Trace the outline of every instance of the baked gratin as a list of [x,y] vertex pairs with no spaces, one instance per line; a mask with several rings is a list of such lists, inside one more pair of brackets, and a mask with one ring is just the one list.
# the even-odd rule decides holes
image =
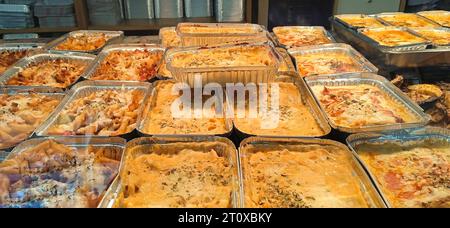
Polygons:
[[[147,103],[148,114],[143,117],[144,125],[142,131],[147,134],[152,135],[184,135],[188,134],[193,135],[216,135],[225,134],[230,131],[231,126],[227,126],[227,121],[224,116],[223,104],[218,108],[221,112],[217,112],[216,107],[212,107],[212,110],[200,110],[203,115],[198,118],[195,117],[195,108],[193,103],[190,111],[191,117],[189,118],[177,118],[173,116],[178,113],[172,113],[172,104],[177,100],[181,99],[180,95],[175,95],[171,92],[176,83],[172,81],[165,81],[157,84],[155,91],[148,104]],[[203,96],[203,102],[211,98],[211,96]]]
[[13,65],[21,59],[25,57],[29,52],[29,50],[2,50],[4,51],[0,51],[0,75],[4,73],[7,69]]
[[332,40],[327,36],[326,31],[323,27],[313,27],[291,26],[284,27],[274,27],[273,31],[279,42],[283,45],[287,47],[298,47],[316,45],[327,44],[332,43]]
[[356,151],[378,183],[381,191],[385,196],[392,207],[401,208],[450,208],[450,143],[444,139],[433,138],[422,140],[395,142],[393,141],[365,143],[356,146]]
[[398,14],[380,14],[376,17],[380,18],[388,23],[393,26],[404,27],[410,27],[408,28],[417,27],[439,27],[439,25],[433,23],[424,18],[412,13],[402,13]]
[[235,190],[233,185],[235,164],[232,164],[230,159],[221,154],[217,149],[219,147],[226,147],[225,143],[215,142],[199,142],[195,143],[173,143],[165,145],[148,145],[135,147],[129,151],[128,150],[123,169],[120,177],[122,181],[122,189],[114,207],[138,208],[228,208],[233,206],[233,199],[232,195]]
[[182,34],[239,34],[243,35],[250,34],[258,34],[262,32],[260,28],[250,24],[214,24],[204,23],[206,24],[200,23],[197,24],[193,23],[180,23],[176,29]]
[[66,88],[76,82],[84,72],[90,63],[85,61],[78,60],[64,59],[56,59],[52,60],[46,60],[32,63],[25,67],[7,81],[5,85],[18,86],[46,86],[58,88]]
[[174,68],[190,69],[220,67],[257,67],[278,66],[279,62],[273,51],[267,46],[226,46],[222,47],[197,49],[194,51],[183,51],[173,54],[170,58],[171,60],[170,65]]
[[450,13],[449,11],[437,10],[435,11],[429,11],[419,12],[418,14],[431,20],[445,27],[450,27]]
[[58,115],[56,120],[48,129],[46,135],[87,135],[110,136],[118,136],[129,133],[135,129],[140,105],[144,98],[144,92],[137,90],[101,90],[89,93],[82,97],[74,100],[66,105],[62,111]]
[[245,145],[241,150],[241,163],[243,171],[243,181],[245,202],[243,206],[253,208],[364,208],[372,206],[368,201],[360,179],[354,172],[354,166],[351,153],[339,147],[333,145],[313,144],[274,144],[266,143],[262,145]]
[[121,150],[117,148],[99,147],[93,147],[77,148],[64,145],[51,140],[47,140],[14,155],[0,164],[0,208],[95,208],[102,198],[104,193],[113,179],[117,176],[119,165]]
[[[258,110],[252,110],[258,115],[254,117],[250,115],[251,111],[249,105],[249,98],[246,96],[246,105],[245,110],[235,109],[235,114],[234,125],[238,130],[247,134],[261,136],[310,136],[317,137],[325,135],[324,129],[320,126],[314,115],[310,106],[306,104],[300,93],[299,89],[294,83],[278,83],[279,93],[279,107],[277,111],[270,102],[272,101],[272,88],[269,84],[268,93],[268,110],[271,110],[266,114],[258,113]],[[239,111],[241,111],[244,116],[240,116]],[[262,89],[258,87],[258,92]]]
[[417,122],[418,118],[404,106],[392,98],[378,87],[366,84],[357,84],[359,85],[337,86],[326,86],[320,85],[312,86],[311,89],[320,103],[329,118],[336,126],[348,128],[359,128],[373,126],[388,125]]
[[397,28],[393,28],[373,29],[368,28],[361,31],[361,33],[376,42],[380,45],[390,47],[419,44],[427,42],[425,39],[412,34],[409,32]]
[[146,81],[155,77],[163,56],[164,52],[163,50],[158,51],[144,50],[138,50],[126,51],[120,50],[110,52],[95,71],[90,78],[92,80],[108,80],[131,81]]
[[56,98],[57,97],[30,93],[31,94],[14,94],[10,95],[6,94],[0,94],[0,148],[8,148],[13,146],[28,138],[38,126],[44,122],[60,102],[60,99]]
[[315,75],[325,75],[345,73],[359,72],[363,72],[365,71],[361,65],[356,61],[354,57],[344,52],[324,51],[326,52],[315,52],[298,54],[294,55],[296,61],[297,69],[300,75],[305,77]]
[[61,43],[55,47],[54,46],[54,50],[65,51],[92,51],[96,50],[105,46],[108,41],[108,40],[112,38],[103,33],[90,33],[88,34],[76,35],[70,36]]
[[450,45],[450,29],[443,29],[423,28],[412,28],[413,31],[417,33],[421,36],[427,39],[433,43],[435,45],[442,46],[446,46]]
[[353,15],[338,15],[335,17],[344,22],[350,26],[356,28],[375,27],[384,27],[385,25],[383,24],[374,17],[369,16],[365,15],[355,14]]
[[160,31],[160,36],[159,34],[162,44],[162,46],[167,48],[174,47],[180,47],[181,45],[181,40],[177,33],[176,28],[174,27],[165,27],[167,28],[162,28]]

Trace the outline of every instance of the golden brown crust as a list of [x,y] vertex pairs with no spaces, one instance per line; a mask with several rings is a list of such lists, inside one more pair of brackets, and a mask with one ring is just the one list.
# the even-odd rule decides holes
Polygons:
[[386,25],[384,25],[379,21],[376,18],[367,16],[365,15],[337,15],[339,16],[335,16],[349,25],[357,28],[374,27],[383,27]]
[[245,207],[272,208],[284,208],[353,207],[370,207],[361,187],[361,182],[354,174],[351,156],[349,152],[335,146],[328,146],[316,144],[283,146],[267,144],[263,146],[247,145],[242,155],[243,163],[245,198]]
[[277,27],[273,29],[273,31],[277,38],[280,43],[286,46],[291,47],[298,47],[315,45],[328,44],[333,42],[328,38],[323,29],[315,28],[310,28],[308,27],[304,28],[300,26],[294,27]]
[[420,37],[414,35],[406,31],[404,31],[396,29],[385,29],[381,30],[371,29],[366,29],[362,31],[363,34],[377,42],[381,45],[391,47],[399,46],[408,45],[418,44],[426,42],[426,40]]
[[438,27],[440,26],[434,24],[423,18],[415,14],[409,14],[405,13],[407,14],[389,15],[378,15],[378,17],[385,21],[394,26],[403,27]]
[[352,72],[360,72],[364,71],[360,64],[356,62],[354,58],[348,54],[342,53],[325,52],[323,53],[312,53],[297,55],[294,56],[296,60],[297,68],[301,76],[322,75],[343,73]]
[[13,65],[18,61],[27,55],[29,51],[28,50],[12,51],[9,50],[5,51],[1,51],[0,54],[0,75],[4,73],[9,67]]
[[68,51],[93,51],[103,47],[110,38],[106,34],[102,33],[89,33],[91,34],[87,34],[76,36],[71,36],[61,43],[54,48],[55,50]]

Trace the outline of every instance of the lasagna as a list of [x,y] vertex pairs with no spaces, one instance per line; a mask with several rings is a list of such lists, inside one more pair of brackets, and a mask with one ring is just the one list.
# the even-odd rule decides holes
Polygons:
[[114,51],[108,54],[90,78],[92,80],[110,80],[133,81],[146,81],[155,77],[159,66],[163,56],[164,51],[136,50],[131,51]]
[[245,34],[243,35],[250,34],[257,34],[261,32],[261,29],[257,28],[252,25],[244,25],[222,24],[198,24],[182,23],[177,28],[181,34]]
[[450,27],[450,12],[446,11],[425,11],[418,13],[418,14],[431,20],[445,27]]
[[46,86],[58,88],[66,88],[75,83],[84,72],[90,63],[84,61],[65,59],[55,59],[53,60],[47,60],[29,64],[8,80],[7,79],[6,85],[19,86]]
[[184,51],[175,53],[171,56],[171,66],[175,68],[194,69],[200,68],[221,67],[261,67],[274,66],[279,64],[277,59],[270,48],[265,46],[234,46],[230,47],[222,47],[201,49],[191,52]]
[[427,42],[425,39],[414,35],[406,31],[396,28],[376,29],[372,29],[368,28],[361,31],[361,33],[376,42],[380,45],[390,47],[419,44]]
[[423,28],[413,28],[412,30],[417,33],[421,36],[427,39],[437,46],[446,46],[450,45],[450,30],[448,29],[443,29]]
[[127,155],[124,165],[123,173],[121,171],[122,189],[116,202],[116,207],[135,208],[228,208],[233,206],[233,202],[232,193],[234,192],[233,175],[234,164],[231,164],[229,159],[221,155],[217,148],[221,146],[227,146],[222,143],[204,142],[197,143],[174,143],[166,145],[161,145],[143,146],[131,149]]
[[[279,91],[279,108],[275,109],[271,103],[267,105],[268,109],[268,113],[264,114],[254,110],[257,115],[255,116],[250,116],[252,107],[249,107],[249,98],[245,99],[247,104],[242,116],[239,115],[239,109],[236,109],[234,123],[236,128],[240,131],[250,135],[267,136],[312,136],[314,137],[323,136],[325,133],[323,129],[319,124],[313,114],[310,107],[304,103],[304,99],[301,95],[299,90],[295,84],[291,83],[278,83]],[[272,101],[272,88],[269,84],[267,101]],[[262,89],[259,87],[258,92]]]
[[335,17],[337,18],[345,23],[350,26],[356,28],[375,27],[384,27],[384,25],[379,21],[376,18],[365,15],[339,15]]
[[327,35],[325,29],[321,27],[314,28],[306,27],[296,26],[294,27],[277,27],[273,29],[273,31],[279,42],[283,45],[289,47],[298,47],[316,45],[326,44],[333,43]]
[[315,75],[325,75],[356,72],[361,72],[365,71],[361,65],[350,55],[344,52],[332,52],[328,51],[326,52],[315,52],[299,54],[293,55],[296,61],[297,69],[300,75],[305,77]]
[[107,41],[112,38],[103,33],[90,33],[88,34],[76,35],[67,37],[65,40],[54,48],[55,50],[66,51],[81,51],[83,52],[94,51],[105,46],[107,42]]
[[39,144],[19,152],[19,153],[0,163],[0,208],[89,208],[96,207],[102,198],[104,193],[113,179],[117,176],[120,156],[112,156],[120,154],[122,151],[117,148],[99,147],[93,147],[77,148],[64,145],[51,140],[45,140]]
[[0,148],[8,148],[13,146],[28,138],[38,126],[44,122],[60,102],[60,100],[55,97],[31,93],[29,94],[15,94],[11,95],[5,94],[0,94]]
[[359,85],[339,86],[328,86],[318,85],[310,87],[330,119],[336,126],[350,128],[361,128],[371,126],[390,125],[416,122],[417,118],[408,109],[392,99],[389,95],[378,87],[366,84],[357,84]]
[[362,208],[371,207],[360,180],[354,173],[354,162],[349,152],[337,146],[316,144],[294,144],[286,145],[264,144],[262,145],[247,145],[242,149],[241,162],[243,171],[244,191],[245,198],[243,206],[251,208]]
[[405,142],[396,142],[392,141],[382,142],[364,143],[356,146],[356,150],[363,161],[378,183],[381,191],[385,196],[392,207],[401,208],[450,208],[450,143],[446,140],[435,138],[422,140]]
[[29,51],[27,50],[3,50],[5,51],[0,51],[0,75],[4,73],[9,67],[13,65],[18,61],[27,55]]
[[399,13],[401,14],[385,15],[381,14],[377,16],[388,23],[393,26],[404,27],[410,27],[408,28],[417,27],[439,27],[439,26],[431,22],[426,19],[415,14],[411,14],[405,13],[405,14]]
[[[143,132],[152,135],[183,135],[187,134],[204,135],[216,135],[225,134],[230,131],[230,126],[227,127],[225,116],[224,118],[223,104],[221,103],[216,106],[212,106],[210,110],[203,110],[203,104],[199,111],[203,115],[196,117],[194,103],[187,112],[193,116],[187,117],[175,117],[176,113],[172,113],[172,106],[177,100],[181,99],[181,95],[175,95],[171,92],[176,82],[169,81],[165,81],[158,84],[155,88],[155,92],[148,106],[149,113],[144,118],[144,123]],[[203,102],[213,98],[210,96],[203,96]],[[221,111],[217,111],[216,108],[217,107]],[[221,102],[218,99],[217,102]]]
[[98,91],[89,93],[82,97],[69,102],[58,115],[55,122],[47,129],[47,135],[87,135],[110,136],[118,136],[129,133],[135,129],[137,117],[139,113],[140,104],[144,98],[144,92],[136,90],[100,90]]
[[177,47],[181,46],[181,40],[176,31],[176,28],[174,27],[169,27],[167,28],[162,28],[160,31],[160,37],[163,47],[169,48],[170,47]]

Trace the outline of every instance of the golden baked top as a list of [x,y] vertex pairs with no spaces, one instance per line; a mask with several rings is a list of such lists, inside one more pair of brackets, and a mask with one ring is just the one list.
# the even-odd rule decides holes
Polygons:
[[325,86],[319,85],[311,87],[311,89],[317,98],[330,119],[334,124],[341,127],[354,128],[382,125],[388,125],[404,123],[414,123],[418,118],[405,107],[393,99],[385,92],[378,87],[366,84],[358,84],[360,85],[336,86]]
[[157,70],[163,57],[164,51],[137,50],[129,51],[124,51],[120,50],[118,51],[114,51],[108,54],[106,58],[101,62],[99,67],[93,74],[90,79],[93,80],[109,80],[132,81],[146,81],[156,76]]
[[112,37],[108,37],[106,34],[102,33],[88,33],[90,34],[85,34],[73,36],[70,36],[61,43],[54,48],[55,50],[68,51],[93,51],[105,46],[106,42]]
[[449,11],[437,10],[435,11],[429,11],[419,12],[418,14],[427,18],[441,25],[441,26],[450,27],[450,13]]
[[310,53],[306,53],[302,54],[294,55],[296,61],[297,69],[301,76],[323,75],[332,74],[346,73],[357,72],[361,72],[365,71],[359,63],[350,55],[346,53],[339,52],[335,52],[325,51],[327,52]]
[[16,75],[10,78],[6,83],[7,85],[20,86],[46,86],[60,88],[66,88],[75,83],[84,72],[88,66],[89,62],[77,60],[61,59],[55,59],[53,60],[49,60],[41,61],[34,63],[30,64],[23,69],[19,71]]
[[189,208],[225,208],[233,206],[232,200],[233,184],[233,165],[230,160],[215,149],[215,145],[223,143],[207,143],[199,142],[197,143],[176,143],[163,146],[158,145],[148,146],[140,146],[132,149],[132,151],[127,151],[128,156],[125,161],[124,169],[121,173],[122,187],[116,206],[130,208],[152,207]]
[[[254,119],[250,114],[250,108],[248,107],[249,99],[250,98],[246,97],[246,107],[244,111],[245,114],[242,119],[239,115],[239,109],[235,109],[235,116],[234,123],[237,129],[243,132],[251,135],[266,136],[314,136],[318,137],[324,135],[325,133],[323,129],[319,124],[314,116],[312,109],[309,105],[305,103],[305,98],[300,94],[299,89],[294,83],[278,83],[279,91],[279,107],[277,111],[271,103],[268,104],[268,110],[272,110],[266,115],[259,113]],[[271,101],[272,97],[272,88],[269,84],[268,93],[268,101]],[[270,126],[276,122],[277,126]],[[261,89],[259,86],[258,91]]]
[[382,27],[386,26],[384,25],[379,21],[376,18],[365,15],[360,15],[357,14],[353,15],[337,15],[336,17],[349,25],[353,27],[359,28],[372,27]]
[[422,17],[419,16],[415,14],[407,13],[399,13],[401,14],[385,15],[381,14],[376,16],[378,17],[385,21],[394,26],[405,27],[439,27],[439,26],[430,22]]
[[395,28],[389,29],[384,29],[380,30],[367,28],[369,29],[363,29],[361,33],[372,39],[381,45],[391,47],[399,46],[408,45],[418,44],[426,42],[426,40],[420,37],[414,35],[406,31],[400,30]]
[[290,47],[298,47],[315,45],[328,44],[333,42],[328,37],[325,30],[321,27],[317,28],[304,27],[300,26],[288,26],[284,27],[274,27],[273,31],[279,42],[284,45]]
[[4,73],[9,67],[13,65],[18,61],[24,57],[28,54],[29,50],[12,50],[14,51],[8,50],[4,50],[6,51],[0,51],[0,75]]
[[163,47],[169,48],[170,47],[177,47],[181,46],[181,40],[176,31],[176,28],[174,27],[165,27],[167,28],[162,28],[160,31],[160,36]]
[[241,154],[244,182],[245,207],[260,208],[318,208],[322,207],[331,208],[356,208],[373,206],[368,203],[364,190],[361,186],[361,181],[354,173],[354,164],[350,152],[336,146],[315,144],[284,145],[271,144],[257,145],[246,145]]
[[420,28],[414,29],[415,28],[411,29],[423,37],[431,41],[433,44],[442,46],[446,46],[450,44],[450,30],[437,29],[429,28]]
[[364,162],[379,184],[381,190],[393,207],[407,207],[446,208],[450,207],[450,143],[444,140],[435,138],[431,139],[415,141],[365,143],[356,146],[356,150]]

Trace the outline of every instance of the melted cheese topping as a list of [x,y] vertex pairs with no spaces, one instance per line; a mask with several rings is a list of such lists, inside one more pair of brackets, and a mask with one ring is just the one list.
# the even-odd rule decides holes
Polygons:
[[106,34],[102,33],[90,33],[88,34],[80,35],[68,37],[68,38],[54,48],[55,50],[70,51],[93,51],[98,49],[104,46],[109,39],[112,37],[108,37]]
[[325,87],[320,85],[311,87],[313,92],[319,100],[331,121],[336,125],[341,127],[356,128],[379,125],[388,125],[404,123],[409,123],[417,121],[416,117],[404,107],[390,98],[387,94],[376,87],[370,85],[363,84],[352,86],[337,86]]
[[[239,118],[238,112],[235,112],[235,116],[234,123],[237,129],[248,134],[262,136],[323,136],[325,133],[316,120],[311,111],[311,108],[304,103],[297,87],[291,83],[278,83],[280,92],[279,103],[280,106],[278,112],[274,110],[267,115],[259,114],[257,118],[250,118],[250,111],[247,105],[245,112],[246,113],[245,118]],[[273,129],[262,129],[263,123],[273,123],[277,121],[278,125]],[[271,93],[269,85],[268,97],[268,101],[271,101]],[[268,103],[268,110],[272,110],[272,105]],[[246,103],[249,104],[249,98],[247,97]]]
[[88,62],[74,60],[54,59],[56,60],[43,61],[31,64],[26,67],[8,80],[6,84],[16,86],[47,86],[59,88],[66,88],[73,84],[81,75],[85,70],[89,64]]
[[334,74],[356,72],[363,72],[364,70],[360,64],[355,61],[356,60],[349,55],[342,53],[325,52],[327,53],[313,53],[297,55],[294,56],[296,60],[297,68],[299,72],[302,76],[321,75]]
[[176,28],[174,27],[170,27],[172,28],[164,28],[160,30],[160,34],[161,40],[163,47],[169,48],[170,47],[180,47],[181,45],[181,40],[176,31]]
[[450,207],[450,143],[442,140],[434,139],[417,142],[401,143],[390,142],[382,143],[370,143],[358,145],[356,149],[358,153],[376,179],[380,186],[382,191],[393,207],[434,207],[438,208],[445,207]]
[[[172,104],[181,97],[178,95],[172,95],[172,89],[175,83],[168,80],[167,82],[161,83],[156,87],[156,96],[154,100],[152,99],[154,103],[147,105],[151,105],[150,113],[146,117],[146,125],[144,129],[145,132],[152,135],[157,134],[157,135],[190,134],[213,135],[224,134],[228,132],[225,119],[223,113],[216,113],[215,110],[207,110],[203,111],[203,118],[183,118],[175,118],[171,110]],[[191,111],[192,115],[194,115],[194,104],[192,104]],[[204,96],[203,99],[204,102],[211,97]],[[215,114],[220,115],[220,117],[214,117]],[[211,115],[213,117],[205,116],[207,115]]]
[[48,134],[53,135],[86,135],[115,136],[122,135],[130,132],[135,129],[140,104],[144,97],[142,92],[137,90],[126,91],[108,90],[102,90],[97,92],[93,92],[81,98],[75,100],[68,104],[59,114],[56,120],[48,130]]
[[0,207],[15,208],[72,208],[97,207],[97,206],[108,186],[116,176],[118,172],[119,162],[116,158],[120,158],[121,151],[117,148],[90,148],[76,148],[70,147],[48,140],[21,152],[10,159],[0,163]]
[[6,50],[8,51],[1,51],[0,54],[0,75],[4,73],[9,67],[13,65],[18,61],[24,57],[28,54],[28,51],[26,50],[14,51]]
[[154,207],[203,208],[223,208],[232,207],[232,194],[233,188],[231,164],[228,159],[222,157],[213,149],[206,151],[191,148],[189,144],[184,143],[177,146],[170,146],[164,149],[156,147],[151,149],[151,154],[139,152],[132,158],[128,158],[125,163],[124,170],[121,176],[122,180],[123,190],[118,200],[119,204],[116,206],[130,208]]
[[317,208],[322,207],[335,208],[369,207],[359,179],[355,176],[351,156],[349,152],[333,146],[307,145],[289,146],[289,148],[282,146],[270,145],[258,146],[248,145],[242,155],[243,161],[245,197],[245,206],[255,208]]
[[290,47],[298,47],[316,45],[327,44],[332,42],[327,36],[322,29],[316,29],[297,27],[277,27],[273,29],[273,30],[279,42],[284,45]]
[[272,66],[277,65],[277,62],[271,51],[268,47],[258,47],[238,46],[236,47],[224,47],[208,49],[202,49],[192,52],[187,53],[185,52],[174,54],[171,65],[177,68],[195,68],[218,67],[228,67],[261,66]]
[[370,17],[363,15],[348,16],[344,16],[340,15],[342,16],[335,16],[338,18],[343,21],[349,25],[353,27],[359,28],[370,27],[384,27],[384,25],[374,17]]
[[33,131],[43,122],[44,122],[60,101],[58,99],[42,95],[33,94],[21,95],[8,95],[0,94],[0,148],[5,148],[10,147],[28,138]]
[[417,44],[426,42],[426,40],[420,37],[414,35],[406,31],[404,31],[396,29],[387,29],[379,30],[367,29],[362,31],[362,35],[363,34],[372,39],[381,45],[386,46],[393,47],[397,46]]
[[217,24],[217,26],[208,26],[197,24],[186,24],[179,26],[180,33],[199,34],[256,34],[260,32],[260,30],[255,28],[251,25],[247,26],[229,26],[225,24]]
[[379,15],[378,17],[382,19],[390,24],[394,26],[403,27],[438,27],[440,26],[434,24],[419,16],[414,14],[401,14],[397,15]]
[[436,45],[440,45],[445,46],[450,44],[450,30],[445,30],[429,29],[425,29],[422,28],[418,29],[412,29],[416,32],[423,37],[429,40],[435,44]]
[[109,54],[101,63],[99,67],[91,77],[92,80],[110,80],[133,81],[146,81],[156,76],[157,69],[161,61],[163,55],[163,51],[154,51],[156,52],[145,50],[136,50],[132,51],[115,51]]
[[450,27],[450,12],[446,11],[428,11],[430,12],[425,12],[419,13],[420,15],[425,17],[441,25],[446,27]]

